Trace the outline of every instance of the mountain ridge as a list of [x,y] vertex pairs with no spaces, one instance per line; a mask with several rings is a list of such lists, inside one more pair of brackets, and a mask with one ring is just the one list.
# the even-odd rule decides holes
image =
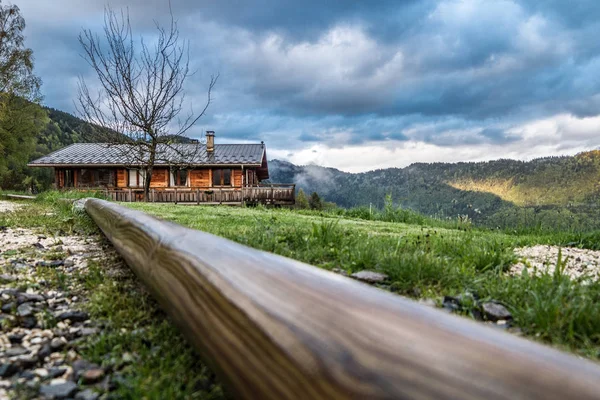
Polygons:
[[344,172],[336,169],[312,165],[300,166],[281,160],[269,160],[272,182],[296,183],[299,189],[309,193],[316,191],[326,200],[334,202],[343,207],[375,206],[381,208],[386,195],[391,195],[397,205],[415,210],[428,215],[448,218],[463,213],[475,219],[482,219],[503,210],[518,207],[532,208],[536,210],[558,208],[596,207],[600,198],[600,150],[593,150],[570,156],[554,156],[538,158],[530,161],[503,159],[478,162],[436,163],[415,163],[403,168],[389,168],[357,173]]

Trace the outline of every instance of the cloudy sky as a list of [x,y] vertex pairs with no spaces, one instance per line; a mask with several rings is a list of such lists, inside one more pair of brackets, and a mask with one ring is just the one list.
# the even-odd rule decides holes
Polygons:
[[[220,74],[210,111],[191,132],[193,137],[208,129],[216,131],[218,142],[266,141],[270,158],[278,158],[301,164],[314,163],[353,172],[393,166],[403,167],[413,162],[458,161],[510,158],[529,159],[540,156],[570,154],[600,146],[600,0],[383,0],[361,1],[339,0],[172,0],[172,7],[183,37],[190,41],[192,65],[199,71],[187,82],[187,95],[197,108],[201,106],[211,74]],[[37,74],[42,77],[46,105],[74,113],[73,103],[79,74],[92,83],[94,75],[82,57],[77,38],[83,27],[101,32],[105,1],[72,0],[13,0],[21,9],[27,23],[26,44],[34,50]],[[137,36],[153,37],[153,20],[168,23],[168,0],[111,0],[113,8],[128,7]]]

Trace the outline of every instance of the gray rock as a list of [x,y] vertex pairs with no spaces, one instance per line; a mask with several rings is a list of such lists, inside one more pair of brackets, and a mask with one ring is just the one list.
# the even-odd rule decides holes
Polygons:
[[3,363],[1,364],[0,365],[0,377],[3,378],[7,378],[12,376],[18,372],[19,372],[19,369],[17,365],[13,363]]
[[67,370],[66,368],[50,368],[48,371],[48,379],[52,379],[60,377],[64,375]]
[[450,296],[444,296],[442,304],[443,309],[448,310],[446,311],[453,312],[458,311],[462,309],[461,303],[459,298],[454,297]]
[[46,343],[38,350],[37,356],[40,360],[44,360],[45,358],[49,356],[54,352],[50,344]]
[[21,378],[23,378],[27,380],[32,380],[32,379],[36,378],[36,376],[33,372],[25,370],[18,376]]
[[0,282],[2,283],[6,283],[15,282],[18,278],[14,276],[6,274],[0,274]]
[[80,334],[82,336],[87,336],[94,335],[98,333],[98,329],[96,328],[92,328],[86,327],[81,329]]
[[100,368],[94,368],[82,372],[80,375],[81,380],[85,384],[92,384],[98,382],[104,378],[105,374],[104,370]]
[[9,303],[3,304],[1,308],[1,311],[5,313],[11,313],[16,306],[17,305],[13,302],[11,302]]
[[17,296],[17,303],[20,304],[28,302],[33,302],[33,303],[37,302],[41,302],[45,301],[45,299],[42,295],[33,293],[19,293]]
[[8,357],[14,357],[22,355],[30,353],[28,352],[30,351],[22,347],[12,347],[12,348],[5,350],[5,356]]
[[50,262],[50,266],[54,268],[64,266],[65,262],[65,260],[55,260]]
[[22,333],[18,334],[9,334],[8,337],[9,341],[13,344],[19,344],[23,341],[22,340],[26,335],[25,333]]
[[23,356],[18,358],[18,362],[21,367],[25,369],[33,368],[34,367],[38,364],[38,360],[37,357],[33,356]]
[[99,394],[90,389],[86,389],[83,391],[78,393],[75,397],[76,400],[96,400],[99,398]]
[[38,243],[33,244],[33,247],[40,249],[45,249],[45,245],[44,247],[41,243],[38,242]]
[[67,319],[71,320],[71,322],[82,322],[88,319],[89,317],[90,316],[86,313],[81,311],[68,311],[60,314],[56,317],[57,321],[63,321]]
[[345,276],[349,276],[349,274],[345,270],[338,268],[334,268],[333,267],[332,272]]
[[0,291],[0,295],[6,295],[14,297],[18,295],[23,291],[17,288],[8,288]]
[[373,284],[374,283],[381,283],[387,280],[388,278],[387,274],[380,273],[373,271],[364,270],[353,274],[349,276],[351,277],[364,282]]
[[484,315],[487,320],[493,321],[504,320],[508,320],[512,319],[512,315],[505,306],[496,302],[486,302],[481,305],[481,307]]
[[49,267],[54,268],[64,266],[64,260],[54,260],[52,261],[41,261],[36,263],[36,266],[41,267]]
[[79,390],[76,384],[72,382],[66,381],[68,382],[51,385],[41,385],[40,392],[42,395],[51,399],[62,399],[74,396]]
[[21,317],[28,317],[34,314],[34,309],[30,303],[23,303],[17,307],[17,315]]
[[29,316],[27,317],[20,318],[20,319],[19,323],[21,327],[28,329],[32,329],[36,327],[37,325],[37,319],[33,316]]
[[57,351],[63,348],[65,344],[63,341],[58,338],[54,338],[50,343],[50,346],[53,351]]
[[85,360],[80,359],[75,361],[72,364],[73,371],[75,375],[78,379],[83,372],[89,369],[95,368],[96,366]]

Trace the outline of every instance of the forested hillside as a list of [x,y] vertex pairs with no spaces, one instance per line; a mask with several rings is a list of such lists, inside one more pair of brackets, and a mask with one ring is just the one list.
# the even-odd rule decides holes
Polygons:
[[0,189],[40,191],[49,188],[53,181],[52,171],[48,169],[33,169],[26,166],[29,161],[76,142],[93,141],[97,128],[70,114],[51,108],[47,108],[22,100],[20,107],[13,107],[16,111],[8,118],[3,119],[0,124],[0,135],[2,139],[0,146],[0,151],[3,157],[3,162],[0,162]]
[[272,182],[294,182],[307,193],[318,192],[324,199],[345,207],[372,205],[381,208],[386,194],[391,194],[396,204],[430,215],[444,218],[467,215],[474,220],[500,226],[506,225],[510,219],[517,220],[555,218],[558,213],[566,225],[595,215],[600,197],[600,151],[591,151],[572,156],[542,158],[530,161],[498,160],[488,162],[413,164],[405,168],[391,168],[353,174],[334,169],[315,166],[299,166],[276,160],[270,161],[270,173]]

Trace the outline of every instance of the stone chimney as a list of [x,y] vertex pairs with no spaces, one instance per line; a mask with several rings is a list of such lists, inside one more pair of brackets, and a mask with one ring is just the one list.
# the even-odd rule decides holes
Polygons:
[[215,135],[214,131],[207,131],[206,134],[206,149],[208,153],[213,153],[214,151],[214,137]]

